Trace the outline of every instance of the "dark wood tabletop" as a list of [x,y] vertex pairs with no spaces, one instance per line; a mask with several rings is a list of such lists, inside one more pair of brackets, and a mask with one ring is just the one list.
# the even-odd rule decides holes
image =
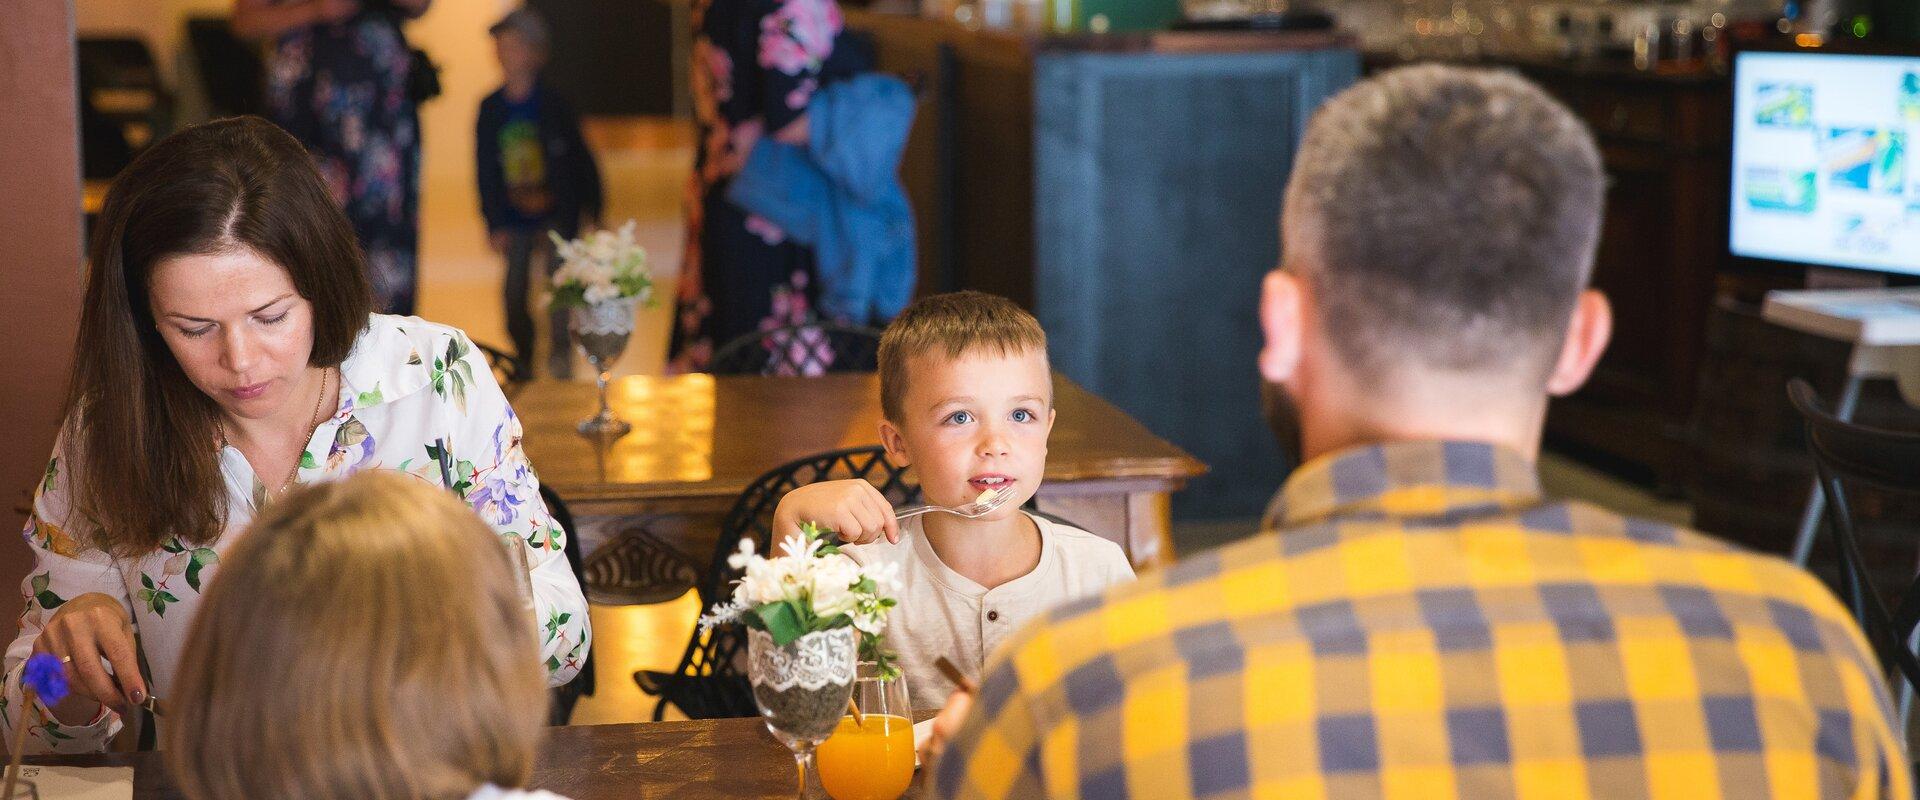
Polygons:
[[[695,376],[629,376],[615,380],[608,393],[616,413],[633,425],[632,433],[611,442],[591,440],[576,433],[574,425],[597,409],[596,390],[591,383],[537,380],[517,391],[511,401],[525,429],[524,447],[541,478],[567,500],[576,513],[611,514],[641,512],[723,511],[759,474],[794,459],[834,449],[878,444],[879,406],[877,377],[871,374],[847,374],[808,378]],[[1204,474],[1207,467],[1174,445],[1158,437],[1123,412],[1064,378],[1055,378],[1057,422],[1051,437],[1045,479],[1050,485],[1086,481],[1132,480],[1160,484],[1163,490],[1179,489],[1187,479]]]
[[[559,727],[551,729],[529,787],[546,790],[576,800],[630,800],[634,798],[793,798],[796,773],[790,753],[770,736],[758,718]],[[167,773],[160,752],[29,758],[32,763],[79,766],[132,766],[135,770],[134,800],[176,800],[183,798]],[[921,774],[917,774],[904,798],[921,798]]]

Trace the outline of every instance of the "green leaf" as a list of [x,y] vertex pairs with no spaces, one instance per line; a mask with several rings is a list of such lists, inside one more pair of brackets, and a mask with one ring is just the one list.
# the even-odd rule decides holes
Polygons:
[[360,393],[357,398],[356,405],[360,407],[365,407],[378,405],[384,402],[383,394],[377,381],[375,387],[370,391]]
[[191,557],[185,575],[189,586],[197,592],[201,591],[200,573],[205,566],[217,564],[219,560],[217,553],[209,548],[196,548]]
[[299,465],[300,469],[314,469],[318,467],[318,462],[311,451],[303,451],[301,457]]
[[47,591],[50,585],[50,573],[42,573],[37,575],[32,576],[30,582],[33,592],[38,593]]
[[35,598],[38,603],[43,609],[51,611],[64,604],[65,599],[50,591],[41,591],[35,594]]
[[149,590],[155,589],[155,585],[150,576],[143,572],[141,575],[141,582],[144,587]]
[[467,389],[474,381],[471,365],[465,361],[456,361],[451,364],[449,370],[450,375],[449,380],[452,397],[457,407],[464,413],[467,408]]
[[49,461],[44,474],[42,485],[42,491],[51,492],[54,488],[58,471],[58,456]]
[[562,668],[562,664],[557,657],[550,656],[545,664],[546,668],[550,672],[555,672]]
[[790,601],[763,604],[753,609],[752,613],[765,626],[765,630],[770,634],[776,646],[784,646],[796,640],[807,633],[808,629],[794,605]]
[[185,552],[186,548],[176,536],[163,543],[162,548],[164,552],[173,553]]

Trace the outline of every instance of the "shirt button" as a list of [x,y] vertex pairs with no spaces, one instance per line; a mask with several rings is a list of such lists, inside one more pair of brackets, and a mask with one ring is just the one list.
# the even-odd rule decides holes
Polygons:
[[989,611],[987,614],[988,621],[997,621],[999,616],[997,611]]

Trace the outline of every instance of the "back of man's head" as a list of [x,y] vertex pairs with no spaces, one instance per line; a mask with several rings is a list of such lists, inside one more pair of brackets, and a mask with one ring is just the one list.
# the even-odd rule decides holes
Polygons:
[[1497,376],[1538,385],[1552,369],[1578,297],[1588,282],[1601,220],[1605,178],[1593,136],[1574,115],[1535,86],[1510,73],[1430,65],[1388,71],[1336,95],[1313,117],[1302,144],[1286,195],[1285,264],[1310,285],[1322,332],[1353,377],[1368,384],[1413,372]]

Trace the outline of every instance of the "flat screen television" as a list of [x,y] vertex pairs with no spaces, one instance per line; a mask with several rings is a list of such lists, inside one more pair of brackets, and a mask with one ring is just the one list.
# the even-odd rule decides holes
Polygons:
[[1920,276],[1920,164],[1914,164],[1914,147],[1920,144],[1920,55],[1798,51],[1748,51],[1735,55],[1730,248],[1735,257]]

